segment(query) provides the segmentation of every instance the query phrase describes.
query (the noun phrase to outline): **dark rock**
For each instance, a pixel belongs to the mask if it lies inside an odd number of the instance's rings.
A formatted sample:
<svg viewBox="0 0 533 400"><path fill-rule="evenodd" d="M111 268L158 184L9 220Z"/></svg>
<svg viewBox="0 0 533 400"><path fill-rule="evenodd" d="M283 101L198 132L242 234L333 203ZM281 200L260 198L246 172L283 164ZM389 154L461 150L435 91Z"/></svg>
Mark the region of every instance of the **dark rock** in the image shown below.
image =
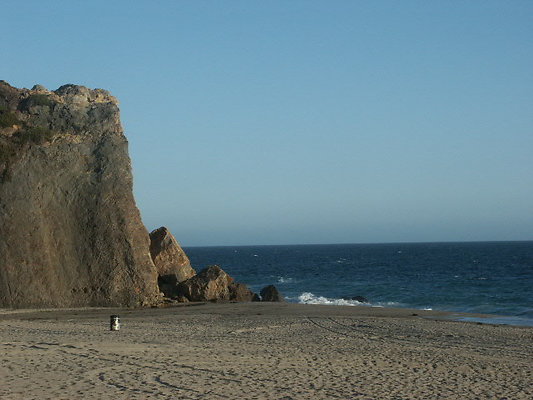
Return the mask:
<svg viewBox="0 0 533 400"><path fill-rule="evenodd" d="M172 274L171 277L170 275L167 282L167 277L163 276L164 277L158 277L158 286L161 293L163 293L163 296L169 298L176 297L178 294L176 287L177 289L177 285L176 281L172 282L172 276L173 278Z"/></svg>
<svg viewBox="0 0 533 400"><path fill-rule="evenodd" d="M91 90L81 86L69 85L54 92L37 87L35 91L14 88L5 82L0 82L0 111L12 113L19 123L0 127L0 307L69 307L92 306L134 306L155 304L158 300L157 273L149 253L150 240L133 198L131 169L126 140L120 121L117 100L104 90Z"/></svg>
<svg viewBox="0 0 533 400"><path fill-rule="evenodd" d="M229 285L230 296L229 300L233 301L242 302L249 302L254 301L254 299L257 295L250 291L246 285L241 283L236 283L234 282Z"/></svg>
<svg viewBox="0 0 533 400"><path fill-rule="evenodd" d="M369 302L368 299L362 296L355 296L351 297L349 296L345 296L341 298L344 300L351 300L356 301L362 303L367 303Z"/></svg>
<svg viewBox="0 0 533 400"><path fill-rule="evenodd" d="M194 276L196 272L191 266L188 258L183 250L177 241L167 228L162 227L155 230L150 233L150 253L158 274L158 282L160 290L168 297L172 297L177 295L176 287L177 284Z"/></svg>
<svg viewBox="0 0 533 400"><path fill-rule="evenodd" d="M263 302L283 302L284 300L283 296L281 294L274 285L269 285L261 290L260 293L261 298Z"/></svg>

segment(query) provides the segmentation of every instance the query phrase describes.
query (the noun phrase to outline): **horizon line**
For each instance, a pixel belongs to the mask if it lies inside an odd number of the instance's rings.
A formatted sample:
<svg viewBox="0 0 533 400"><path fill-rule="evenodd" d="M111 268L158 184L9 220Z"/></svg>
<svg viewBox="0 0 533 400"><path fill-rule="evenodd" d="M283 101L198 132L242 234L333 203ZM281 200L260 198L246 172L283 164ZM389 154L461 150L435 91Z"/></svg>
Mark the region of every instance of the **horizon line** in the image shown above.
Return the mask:
<svg viewBox="0 0 533 400"><path fill-rule="evenodd" d="M390 245L421 244L447 244L470 243L512 243L533 242L533 239L524 239L522 240L470 240L462 241L458 240L444 241L421 241L389 242L349 242L327 243L323 243L277 244L257 244L241 245L237 244L233 245L182 245L183 248L206 247L252 247L297 246L327 246L350 245Z"/></svg>

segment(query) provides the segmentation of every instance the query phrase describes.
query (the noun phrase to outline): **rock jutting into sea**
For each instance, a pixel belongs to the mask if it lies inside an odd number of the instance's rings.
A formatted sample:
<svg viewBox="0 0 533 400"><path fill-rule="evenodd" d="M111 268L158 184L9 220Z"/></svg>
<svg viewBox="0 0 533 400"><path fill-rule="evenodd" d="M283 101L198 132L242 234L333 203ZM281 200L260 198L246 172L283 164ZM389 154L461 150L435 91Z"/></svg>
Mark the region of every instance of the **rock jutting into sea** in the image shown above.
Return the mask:
<svg viewBox="0 0 533 400"><path fill-rule="evenodd" d="M217 265L213 265L206 268L195 276L177 285L177 296L186 298L189 301L257 301L259 298L244 285L239 283L234 282L233 278L231 277Z"/></svg>
<svg viewBox="0 0 533 400"><path fill-rule="evenodd" d="M160 304L163 296L175 296L178 285L196 278L199 283L206 274L196 275L181 247L166 228L159 228L149 235L142 221L133 196L131 168L127 141L120 122L118 101L106 91L68 84L52 92L38 84L31 89L18 89L0 80L0 307L152 306ZM248 302L254 295L244 285L236 283L220 269L215 291L208 289L209 299L235 299ZM192 294L188 297L182 296L182 301L202 298Z"/></svg>
<svg viewBox="0 0 533 400"><path fill-rule="evenodd" d="M218 266L211 266L204 269L197 275L186 254L170 231L165 227L160 227L150 233L151 244L150 253L158 274L158 283L161 291L167 299L178 302L201 301L259 301L259 297L248 289L246 285L237 282Z"/></svg>

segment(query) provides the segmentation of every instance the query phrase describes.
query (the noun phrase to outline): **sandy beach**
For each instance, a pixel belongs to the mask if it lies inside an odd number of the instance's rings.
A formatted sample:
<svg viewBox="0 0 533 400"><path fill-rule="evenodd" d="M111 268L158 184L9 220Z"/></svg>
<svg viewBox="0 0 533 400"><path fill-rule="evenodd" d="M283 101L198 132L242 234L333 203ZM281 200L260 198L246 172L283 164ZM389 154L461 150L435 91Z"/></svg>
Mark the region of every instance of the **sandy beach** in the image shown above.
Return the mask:
<svg viewBox="0 0 533 400"><path fill-rule="evenodd" d="M150 309L0 310L0 399L359 399L533 399L533 328L489 325L434 319L447 315L443 313L397 309L286 304L242 303L238 304L202 304ZM110 314L120 314L121 330L117 332L108 331Z"/></svg>

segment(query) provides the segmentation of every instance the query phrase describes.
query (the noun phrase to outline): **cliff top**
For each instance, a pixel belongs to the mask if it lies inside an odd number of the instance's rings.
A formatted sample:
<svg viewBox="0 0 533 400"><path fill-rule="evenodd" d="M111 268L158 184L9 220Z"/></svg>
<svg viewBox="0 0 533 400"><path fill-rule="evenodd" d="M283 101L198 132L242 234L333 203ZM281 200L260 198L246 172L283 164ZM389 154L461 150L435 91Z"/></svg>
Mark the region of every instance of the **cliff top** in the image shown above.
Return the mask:
<svg viewBox="0 0 533 400"><path fill-rule="evenodd" d="M33 96L42 96L41 99L47 98L51 101L58 103L88 104L93 103L110 103L118 105L118 100L106 90L102 89L91 89L81 85L67 84L63 85L57 89L52 91L39 84L34 85L32 89L20 88L16 88L10 85L5 80L0 80L0 109L7 109L13 111L17 109L17 105L27 99Z"/></svg>
<svg viewBox="0 0 533 400"><path fill-rule="evenodd" d="M107 91L102 89L92 89L82 86L70 84L63 85L52 92L41 85L36 85L31 89L13 87L4 81L0 81L0 136L13 137L30 134L34 134L36 130L44 132L46 136L56 136L60 134L83 135L87 134L99 136L104 133L122 133L119 114L118 100Z"/></svg>

